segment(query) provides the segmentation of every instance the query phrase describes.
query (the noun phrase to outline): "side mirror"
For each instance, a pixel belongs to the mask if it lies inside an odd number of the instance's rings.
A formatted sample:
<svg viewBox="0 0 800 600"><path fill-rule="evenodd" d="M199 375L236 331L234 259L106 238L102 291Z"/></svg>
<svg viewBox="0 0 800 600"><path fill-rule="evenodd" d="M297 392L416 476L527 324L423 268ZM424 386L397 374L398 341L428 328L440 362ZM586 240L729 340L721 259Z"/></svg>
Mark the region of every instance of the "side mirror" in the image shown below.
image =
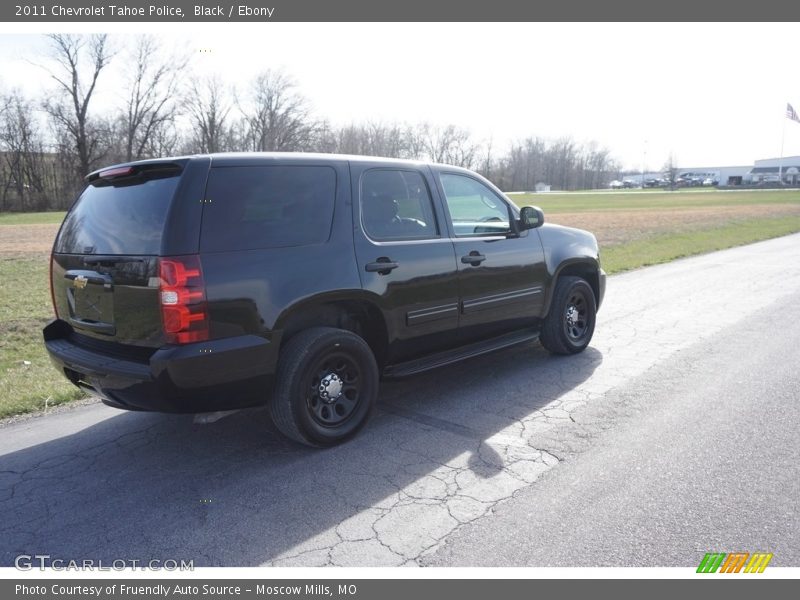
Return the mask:
<svg viewBox="0 0 800 600"><path fill-rule="evenodd" d="M544 224L544 216L543 212L540 208L532 206L523 206L520 211L519 227L521 231L539 227Z"/></svg>

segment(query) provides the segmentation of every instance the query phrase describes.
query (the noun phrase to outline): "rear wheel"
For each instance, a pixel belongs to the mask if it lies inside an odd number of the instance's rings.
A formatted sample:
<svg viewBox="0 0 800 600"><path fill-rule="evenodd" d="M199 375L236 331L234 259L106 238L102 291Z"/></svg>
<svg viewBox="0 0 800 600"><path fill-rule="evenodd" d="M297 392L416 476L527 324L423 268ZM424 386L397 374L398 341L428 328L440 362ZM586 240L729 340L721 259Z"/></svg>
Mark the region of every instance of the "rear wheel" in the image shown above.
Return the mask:
<svg viewBox="0 0 800 600"><path fill-rule="evenodd" d="M280 356L275 387L270 403L270 410L273 420L280 431L288 437L305 444L320 447L330 446L343 442L357 433L368 420L374 409L378 388L378 367L370 348L362 338L349 331L327 327L316 327L299 333L288 341Z"/></svg>
<svg viewBox="0 0 800 600"><path fill-rule="evenodd" d="M540 338L542 345L553 354L573 354L583 351L591 340L595 326L596 312L596 302L594 292L586 280L573 276L565 276L558 279L548 315L544 320Z"/></svg>

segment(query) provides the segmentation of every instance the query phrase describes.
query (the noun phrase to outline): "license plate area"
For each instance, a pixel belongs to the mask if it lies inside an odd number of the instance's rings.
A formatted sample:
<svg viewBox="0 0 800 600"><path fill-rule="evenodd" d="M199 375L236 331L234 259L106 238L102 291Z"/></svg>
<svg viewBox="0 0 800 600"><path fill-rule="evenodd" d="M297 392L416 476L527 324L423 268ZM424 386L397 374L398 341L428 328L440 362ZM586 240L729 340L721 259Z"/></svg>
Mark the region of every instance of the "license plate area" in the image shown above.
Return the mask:
<svg viewBox="0 0 800 600"><path fill-rule="evenodd" d="M69 319L74 327L98 333L113 335L117 332L114 323L114 314L113 287L110 276L94 272L68 271L65 277L72 283L66 289L69 312Z"/></svg>

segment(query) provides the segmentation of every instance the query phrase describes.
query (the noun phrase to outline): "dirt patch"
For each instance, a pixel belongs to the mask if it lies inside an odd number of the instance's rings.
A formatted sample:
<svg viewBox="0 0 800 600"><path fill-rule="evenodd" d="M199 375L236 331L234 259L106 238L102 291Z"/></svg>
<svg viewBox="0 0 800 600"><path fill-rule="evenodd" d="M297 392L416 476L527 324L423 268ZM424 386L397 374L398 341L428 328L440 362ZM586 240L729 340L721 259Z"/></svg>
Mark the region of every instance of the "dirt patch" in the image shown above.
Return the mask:
<svg viewBox="0 0 800 600"><path fill-rule="evenodd" d="M0 254L22 254L49 253L59 228L59 224L26 224L22 225L0 225Z"/></svg>
<svg viewBox="0 0 800 600"><path fill-rule="evenodd" d="M559 213L545 219L557 224L585 229L594 233L602 246L610 246L659 234L699 230L724 225L733 221L740 221L749 219L788 216L800 216L800 204L776 204L774 205L749 205L718 207L704 207L681 209L582 212L578 213Z"/></svg>

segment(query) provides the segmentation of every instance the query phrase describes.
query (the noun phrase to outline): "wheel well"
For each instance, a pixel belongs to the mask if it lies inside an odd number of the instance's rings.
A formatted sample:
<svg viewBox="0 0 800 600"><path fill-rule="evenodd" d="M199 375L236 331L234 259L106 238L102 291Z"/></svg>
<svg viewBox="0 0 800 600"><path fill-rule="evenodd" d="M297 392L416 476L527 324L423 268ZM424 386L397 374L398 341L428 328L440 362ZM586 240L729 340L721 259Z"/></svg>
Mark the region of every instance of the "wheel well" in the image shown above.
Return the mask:
<svg viewBox="0 0 800 600"><path fill-rule="evenodd" d="M593 290L596 300L599 299L599 282L597 268L596 266L586 263L574 263L564 267L564 268L559 271L557 277L559 278L563 276L577 276L587 281Z"/></svg>
<svg viewBox="0 0 800 600"><path fill-rule="evenodd" d="M378 307L366 301L360 300L349 300L347 301L335 301L298 309L287 317L282 326L281 347L298 332L312 327L321 326L335 327L353 332L363 338L370 347L380 368L384 365L386 359L388 340L386 324L382 314Z"/></svg>

